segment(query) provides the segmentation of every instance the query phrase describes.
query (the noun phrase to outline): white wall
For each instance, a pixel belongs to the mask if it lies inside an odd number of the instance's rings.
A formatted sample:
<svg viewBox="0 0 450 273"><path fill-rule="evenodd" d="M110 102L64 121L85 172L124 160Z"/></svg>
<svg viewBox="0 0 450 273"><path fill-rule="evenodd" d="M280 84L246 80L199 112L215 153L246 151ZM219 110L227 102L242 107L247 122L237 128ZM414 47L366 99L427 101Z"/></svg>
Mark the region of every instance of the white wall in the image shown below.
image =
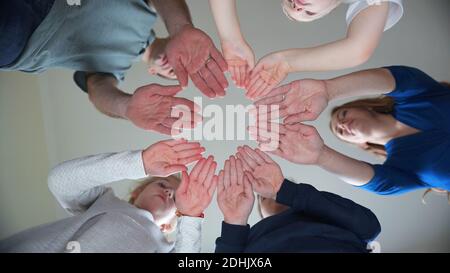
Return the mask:
<svg viewBox="0 0 450 273"><path fill-rule="evenodd" d="M50 166L71 158L95 153L143 148L165 137L137 129L126 121L112 119L97 113L84 94L72 83L71 72L59 70L45 73L38 78L35 90L29 90L30 101L38 102L34 107L41 103L43 121L32 125L43 127L26 130L23 134L28 138L14 143L4 141L4 130L15 136L17 132L10 132L12 124L1 123L1 196L0 221L3 235L50 219L55 210L49 205L35 218L26 217L28 210L33 211L45 201L53 202L47 191L42 173L47 171L47 165L35 167L41 172L39 186L22 175L24 169L17 167L22 158L11 162L10 156L4 156L3 147L7 146L10 150L34 141L34 134L38 131L40 135L39 145L47 155ZM421 204L421 191L397 197L383 197L352 188L331 175L315 167L294 165L278 158L285 175L303 183L310 183L320 189L336 193L349 198L372 209L378 215L383 230L379 239L383 251L429 252L450 252L450 208L444 197L430 195L426 206ZM347 71L320 73L299 73L290 75L287 81L305 77L326 78L365 68L397 64L415 66L427 72L438 80L450 80L449 28L450 18L450 2L446 0L405 0L406 14L399 24L385 34L380 46L371 60L363 66ZM343 6L322 20L309 24L300 24L289 21L282 13L279 1L259 0L237 1L243 30L258 58L270 52L291 47L305 47L335 40L345 35L345 10ZM372 162L378 162L369 155L335 139L328 130L328 116L325 112L314 124L329 145L349 155ZM20 99L16 91L21 89L25 79L32 76L23 76L16 81L16 74L0 73L2 117L6 114L3 106ZM214 239L220 234L220 213L214 201L206 213L207 218L204 226L203 249L206 253L214 250ZM217 37L206 0L188 1L196 25L206 31L218 43ZM138 63L128 74L123 89L132 92L139 86L153 82L169 83L147 76L144 65ZM203 143L208 153L215 155L219 165L239 145L252 142L222 141L208 142ZM238 102L249 104L240 90L230 86L226 99L210 101L204 97L204 106L210 103L224 105ZM4 206L14 202L13 197L24 194L26 185L34 186L32 194L40 196L35 198L25 198L7 210ZM17 218L24 224L10 227L3 233L3 223L12 221ZM181 95L191 99L199 94L194 88L190 88ZM122 196L127 192L129 185L117 183L115 187ZM14 170L14 178L3 177L5 165L9 171ZM3 87L4 78L13 82L15 87ZM156 27L157 33L165 33L163 26L160 20ZM41 163L45 160L38 155L33 154L32 159ZM255 212L250 219L252 224L259 219ZM15 183L24 183L22 189L15 187Z"/></svg>

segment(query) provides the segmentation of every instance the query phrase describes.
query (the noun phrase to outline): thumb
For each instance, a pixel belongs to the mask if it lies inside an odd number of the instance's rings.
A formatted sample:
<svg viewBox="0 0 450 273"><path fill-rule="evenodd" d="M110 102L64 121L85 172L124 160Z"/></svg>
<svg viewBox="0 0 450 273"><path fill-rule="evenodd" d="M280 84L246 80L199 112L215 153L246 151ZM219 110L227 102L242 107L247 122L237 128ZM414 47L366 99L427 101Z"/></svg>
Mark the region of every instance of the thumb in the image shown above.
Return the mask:
<svg viewBox="0 0 450 273"><path fill-rule="evenodd" d="M181 177L181 182L177 190L177 192L183 193L186 192L189 186L189 177L186 171L183 171Z"/></svg>
<svg viewBox="0 0 450 273"><path fill-rule="evenodd" d="M179 82L182 87L186 87L188 84L189 79L188 78L188 73L185 68L180 59L174 64L172 64L172 66Z"/></svg>
<svg viewBox="0 0 450 273"><path fill-rule="evenodd" d="M176 173L187 171L187 167L185 165L177 164L179 165L174 164L176 165L169 165L164 168L165 173L168 175L170 175Z"/></svg>
<svg viewBox="0 0 450 273"><path fill-rule="evenodd" d="M172 85L170 86L159 86L161 87L156 90L155 89L155 93L163 96L174 96L179 93L182 89L183 88L179 85Z"/></svg>

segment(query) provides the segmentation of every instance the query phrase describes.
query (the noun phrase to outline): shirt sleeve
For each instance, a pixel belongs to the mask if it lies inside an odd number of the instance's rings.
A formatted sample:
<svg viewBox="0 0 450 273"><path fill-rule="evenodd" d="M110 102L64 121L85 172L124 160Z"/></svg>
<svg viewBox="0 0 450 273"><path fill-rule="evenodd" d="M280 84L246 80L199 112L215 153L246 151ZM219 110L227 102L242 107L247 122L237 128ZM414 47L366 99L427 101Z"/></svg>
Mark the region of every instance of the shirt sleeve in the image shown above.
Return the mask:
<svg viewBox="0 0 450 273"><path fill-rule="evenodd" d="M311 216L320 221L332 225L340 227L353 233L363 241L367 242L376 238L381 230L380 224L374 213L370 210L348 199L332 193L319 191L312 186L307 184L297 184L285 179L282 185L276 199L279 203L289 206L295 211L307 215Z"/></svg>
<svg viewBox="0 0 450 273"><path fill-rule="evenodd" d="M190 217L185 216L178 218L177 222L178 228L177 237L175 241L175 247L174 249L175 253L200 253L201 249L201 231L203 220L203 218L195 217Z"/></svg>
<svg viewBox="0 0 450 273"><path fill-rule="evenodd" d="M394 77L396 86L394 90L386 95L392 97L398 102L404 101L413 98L427 97L434 96L445 95L449 95L450 89L442 85L438 82L422 71L416 68L403 66L393 66L389 67L384 67L389 70Z"/></svg>
<svg viewBox="0 0 450 273"><path fill-rule="evenodd" d="M87 75L90 74L98 74L106 76L113 77L119 81L119 83L123 82L125 78L125 73L114 73L96 72L92 72L76 71L73 75L73 79L75 83L80 89L86 93L88 93L87 82Z"/></svg>
<svg viewBox="0 0 450 273"><path fill-rule="evenodd" d="M417 189L424 188L423 184L417 176L406 172L397 168L385 165L372 165L374 172L374 177L366 184L362 186L356 186L360 188L376 193L380 195L397 195L412 191Z"/></svg>
<svg viewBox="0 0 450 273"><path fill-rule="evenodd" d="M142 156L142 151L103 154L85 157L64 162L60 164L51 170L48 179L49 188L57 200L65 210L72 214L77 214L85 211L101 196L105 193L107 189L106 184L126 179L138 179L146 177Z"/></svg>
<svg viewBox="0 0 450 273"><path fill-rule="evenodd" d="M389 2L389 13L385 27L385 32L391 28L399 22L403 15L404 11L403 4L403 0L360 0L350 4L346 15L346 20L348 27L353 20L360 12L369 7L373 5L377 5L381 1L385 2Z"/></svg>
<svg viewBox="0 0 450 273"><path fill-rule="evenodd" d="M222 227L221 236L216 241L216 246L215 253L243 253L246 247L247 241L250 231L250 225L243 226L239 225L233 225L222 222Z"/></svg>

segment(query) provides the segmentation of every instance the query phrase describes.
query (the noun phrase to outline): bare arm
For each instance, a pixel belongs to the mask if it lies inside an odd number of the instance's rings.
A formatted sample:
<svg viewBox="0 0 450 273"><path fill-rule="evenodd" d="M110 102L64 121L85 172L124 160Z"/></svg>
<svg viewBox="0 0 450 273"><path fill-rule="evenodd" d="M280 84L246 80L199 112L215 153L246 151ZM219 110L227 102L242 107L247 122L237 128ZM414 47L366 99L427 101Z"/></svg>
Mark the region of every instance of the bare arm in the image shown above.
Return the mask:
<svg viewBox="0 0 450 273"><path fill-rule="evenodd" d="M170 35L172 36L179 32L184 26L188 25L192 25L192 20L190 14L189 9L185 1L186 0L151 0L154 6L157 11L161 16Z"/></svg>
<svg viewBox="0 0 450 273"><path fill-rule="evenodd" d="M389 11L389 3L385 2L379 5L375 5L368 8L361 12L350 24L346 38L338 41L316 47L300 49L285 50L281 52L285 57L289 64L290 72L307 71L323 71L344 69L356 66L365 63L372 55L378 45L383 33Z"/></svg>
<svg viewBox="0 0 450 273"><path fill-rule="evenodd" d="M111 117L116 118L121 118L126 119L125 115L127 106L131 96L120 90L117 86L117 80L113 77L95 74L88 75L87 86L90 100L99 111Z"/></svg>
<svg viewBox="0 0 450 273"><path fill-rule="evenodd" d="M340 153L326 146L325 146L320 155L317 165L325 170L338 176L342 180L352 185L357 186L362 186L368 183L374 176L374 171L372 166L368 163L351 158Z"/></svg>
<svg viewBox="0 0 450 273"><path fill-rule="evenodd" d="M236 0L210 0L210 5L218 31L221 41L225 41L234 42L237 40L243 40L236 8Z"/></svg>
<svg viewBox="0 0 450 273"><path fill-rule="evenodd" d="M337 99L340 99L358 96L371 95L379 95L388 93L395 89L396 85L395 79L389 70L384 68L373 69L360 71L349 74L325 81L326 85L326 91L328 95L329 101Z"/></svg>

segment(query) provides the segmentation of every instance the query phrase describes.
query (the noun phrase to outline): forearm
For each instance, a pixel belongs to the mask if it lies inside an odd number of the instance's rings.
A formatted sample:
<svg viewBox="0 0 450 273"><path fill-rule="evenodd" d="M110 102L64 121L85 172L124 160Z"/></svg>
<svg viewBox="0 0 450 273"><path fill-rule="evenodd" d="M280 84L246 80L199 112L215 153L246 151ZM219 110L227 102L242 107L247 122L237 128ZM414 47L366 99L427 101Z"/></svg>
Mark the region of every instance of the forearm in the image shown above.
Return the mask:
<svg viewBox="0 0 450 273"><path fill-rule="evenodd" d="M179 30L188 25L192 25L192 20L190 14L189 9L185 1L186 0L151 0L154 6L158 13L162 18L168 31L170 36L172 36L179 32Z"/></svg>
<svg viewBox="0 0 450 273"><path fill-rule="evenodd" d="M373 69L360 71L325 81L326 85L326 89L330 100L349 98L351 97L367 95L379 95L388 93L395 89L395 79L389 70L384 68Z"/></svg>
<svg viewBox="0 0 450 273"><path fill-rule="evenodd" d="M236 0L210 0L210 5L212 12L220 38L222 43L227 42L234 42L237 40L244 40L241 32L240 27L236 6Z"/></svg>
<svg viewBox="0 0 450 273"><path fill-rule="evenodd" d="M327 171L336 175L345 182L355 186L362 186L368 183L374 176L374 171L372 167L368 163L351 158L340 153L328 147L325 147L318 161L317 165Z"/></svg>
<svg viewBox="0 0 450 273"><path fill-rule="evenodd" d="M326 192L320 192L312 186L307 184L295 184L285 179L280 190L277 195L277 202L289 206L295 211L302 214L311 216L322 222L341 227L354 233L363 240L371 240L379 234L380 230L380 225L375 215L368 209L350 200L334 194Z"/></svg>
<svg viewBox="0 0 450 273"><path fill-rule="evenodd" d="M184 216L178 219L178 229L177 236L175 244L175 253L200 253L201 249L201 231L203 219L201 218Z"/></svg>
<svg viewBox="0 0 450 273"><path fill-rule="evenodd" d="M131 95L125 93L118 88L117 87L117 81L112 77L106 77L99 75L93 75L88 78L87 82L89 97L90 100L98 110L104 114L114 118L121 118L126 119L125 115L127 106L130 99Z"/></svg>
<svg viewBox="0 0 450 273"><path fill-rule="evenodd" d="M136 151L132 152L127 152L104 154L89 156L84 157L64 162L60 164L51 170L48 180L49 188L56 198L64 208L73 211L79 211L85 209L92 203L93 203L101 192L100 188L105 185L117 181L127 179L138 179L146 177L142 156L142 151Z"/></svg>
<svg viewBox="0 0 450 273"><path fill-rule="evenodd" d="M343 39L316 47L283 51L283 53L291 68L291 72L312 71L322 71L337 70L349 68L365 63L372 55L380 42L384 29L389 11L389 3L382 3L379 5L372 6L362 11L354 18L349 27L346 37Z"/></svg>

